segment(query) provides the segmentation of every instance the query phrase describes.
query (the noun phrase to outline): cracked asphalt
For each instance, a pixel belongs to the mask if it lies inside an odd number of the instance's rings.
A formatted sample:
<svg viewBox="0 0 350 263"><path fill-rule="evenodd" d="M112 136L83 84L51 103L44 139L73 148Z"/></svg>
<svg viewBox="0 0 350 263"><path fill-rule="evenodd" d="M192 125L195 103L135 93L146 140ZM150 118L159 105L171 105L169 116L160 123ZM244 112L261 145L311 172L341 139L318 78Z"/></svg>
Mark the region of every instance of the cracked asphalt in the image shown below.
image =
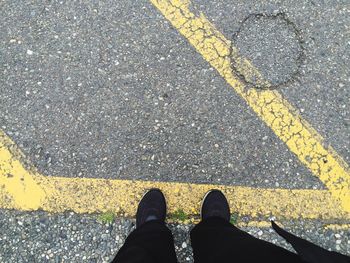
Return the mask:
<svg viewBox="0 0 350 263"><path fill-rule="evenodd" d="M21 6L2 21L7 29L4 33L3 66L3 91L0 96L2 129L13 138L36 167L45 175L115 178L130 178L150 180L185 181L208 183L225 183L264 187L303 188L321 188L322 184L311 174L273 133L247 106L243 100L229 88L228 84L203 60L148 2L134 6L127 2L118 4L107 2L94 6L54 2L46 7L34 5L34 10ZM11 2L6 9L11 10Z"/></svg>
<svg viewBox="0 0 350 263"><path fill-rule="evenodd" d="M0 128L12 138L34 166L45 176L83 177L224 184L269 188L326 189L323 185L276 136L217 73L148 1L117 1L105 0L80 3L70 1L30 2L4 1L0 3ZM238 49L240 53L250 61L325 139L325 144L331 146L350 164L350 90L350 70L348 63L350 56L350 4L346 1L223 1L193 1L191 7L195 13L202 12ZM107 262L115 247L92 247L90 252L84 250L85 242L77 242L77 252L66 253L64 241L55 251L55 257L45 256L51 245L46 235L30 230L25 238L16 227L18 218L25 217L29 225L46 224L50 234L52 224L65 229L67 223L78 226L86 220L84 215L71 214L66 220L56 216L40 223L40 211L29 214L3 210L0 220L9 227L0 232L7 237L0 239L0 259L4 262L21 262L17 249L26 250L20 243L27 238L36 238L31 250L46 254L33 262ZM302 221L291 223L290 229L302 232L300 225L311 231L309 238L332 249L349 254L350 232L317 231L316 227ZM244 20L251 14L264 14L271 18L282 12L297 30L297 35L284 21L273 19ZM119 219L114 225L124 236L130 229L130 221ZM89 230L102 228L93 220L88 219L90 228L79 229L84 237ZM187 244L181 262L191 261ZM93 245L101 241L97 230L90 241ZM266 236L267 241L276 238ZM10 242L16 238L21 242ZM301 51L304 58L298 58Z"/></svg>
<svg viewBox="0 0 350 263"><path fill-rule="evenodd" d="M247 83L250 88L259 88L278 89L293 82L298 78L303 61L305 51L304 49L302 36L296 25L291 21L285 13L275 11L271 13L250 14L242 21L240 27L234 34L232 38L233 45L238 49L240 55L250 60L254 66L256 66L268 84L263 85L259 83L258 78L254 80L236 60L232 59L232 65L236 73Z"/></svg>

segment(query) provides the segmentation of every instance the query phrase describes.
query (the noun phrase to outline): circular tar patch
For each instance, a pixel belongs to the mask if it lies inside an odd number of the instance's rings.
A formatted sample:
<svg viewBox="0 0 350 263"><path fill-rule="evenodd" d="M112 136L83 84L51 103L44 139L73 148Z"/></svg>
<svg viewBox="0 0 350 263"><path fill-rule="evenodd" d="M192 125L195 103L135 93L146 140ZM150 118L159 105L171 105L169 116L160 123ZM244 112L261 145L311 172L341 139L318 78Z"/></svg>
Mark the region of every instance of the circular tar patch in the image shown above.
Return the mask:
<svg viewBox="0 0 350 263"><path fill-rule="evenodd" d="M261 14L254 14L248 16L242 23L238 31L234 34L232 43L231 54L232 67L236 74L252 87L264 89L272 89L288 83L294 80L298 74L303 58L303 52L302 39L296 25L289 20L284 14L271 15Z"/></svg>

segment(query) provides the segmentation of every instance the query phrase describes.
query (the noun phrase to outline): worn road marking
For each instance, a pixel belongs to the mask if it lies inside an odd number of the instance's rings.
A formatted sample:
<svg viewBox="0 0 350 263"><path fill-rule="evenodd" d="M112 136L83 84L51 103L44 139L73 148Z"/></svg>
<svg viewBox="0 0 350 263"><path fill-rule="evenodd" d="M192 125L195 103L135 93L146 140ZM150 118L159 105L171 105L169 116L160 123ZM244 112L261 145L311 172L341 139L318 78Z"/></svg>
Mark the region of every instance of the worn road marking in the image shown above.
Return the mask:
<svg viewBox="0 0 350 263"><path fill-rule="evenodd" d="M9 209L30 210L40 209L51 212L59 212L69 210L80 213L91 213L112 210L120 215L129 216L134 215L137 203L146 189L153 187L161 188L166 193L170 214L181 208L187 214L198 215L200 202L205 192L213 188L219 188L229 196L231 211L237 211L242 215L250 216L257 225L266 223L269 217L273 216L280 220L287 219L320 219L331 226L340 223L348 224L350 219L349 184L349 173L347 165L342 160L331 148L325 149L322 144L322 138L313 130L309 124L300 117L295 109L276 91L260 91L254 90L244 91L244 86L232 73L230 65L230 42L201 14L197 17L188 10L188 1L157 1L151 1L164 15L190 42L197 50L226 80L247 102L252 108L267 124L288 146L311 171L323 181L329 190L264 189L236 186L212 185L199 184L118 180L83 178L72 178L44 176L39 173L32 167L27 168L22 165L24 157L13 142L0 130L0 207ZM234 55L236 59L240 59L252 74L259 75L255 68L245 60Z"/></svg>
<svg viewBox="0 0 350 263"><path fill-rule="evenodd" d="M350 213L340 210L340 202L333 199L329 191L323 190L262 189L249 187L185 183L120 180L81 178L73 178L44 176L40 174L32 166L26 169L20 162L24 157L13 142L0 130L0 207L9 209L30 210L40 209L51 212L61 212L69 210L79 213L93 213L111 210L121 216L133 216L139 200L147 189L154 187L162 189L167 197L169 212L172 213L180 209L195 218L199 211L201 199L208 190L215 188L221 189L228 197L232 211L238 211L241 216L250 216L257 225L267 224L269 217L273 216L282 221L286 219L321 219L330 224L350 221Z"/></svg>
<svg viewBox="0 0 350 263"><path fill-rule="evenodd" d="M218 72L248 104L255 112L273 131L288 147L299 159L305 165L322 181L329 190L334 198L340 201L344 210L350 212L350 174L348 165L343 160L331 147L325 147L321 136L312 128L310 124L301 117L297 110L284 99L278 91L253 89L245 90L244 85L233 73L231 67L231 59L240 59L239 63L246 71L248 75L253 75L259 78L260 83L265 81L254 67L245 59L239 56L236 48L231 45L232 43L211 24L202 13L196 15L189 10L190 0L150 0L159 10L164 16L192 45L203 57L208 63L215 68Z"/></svg>
<svg viewBox="0 0 350 263"><path fill-rule="evenodd" d="M2 198L1 205L6 206L7 204L14 205L24 210L37 208L41 204L41 200L45 197L45 193L43 190L34 179L35 176L28 172L23 166L20 161L22 155L21 152L16 150L13 142L0 130L0 188L1 186L0 198ZM13 153L9 150L13 148Z"/></svg>

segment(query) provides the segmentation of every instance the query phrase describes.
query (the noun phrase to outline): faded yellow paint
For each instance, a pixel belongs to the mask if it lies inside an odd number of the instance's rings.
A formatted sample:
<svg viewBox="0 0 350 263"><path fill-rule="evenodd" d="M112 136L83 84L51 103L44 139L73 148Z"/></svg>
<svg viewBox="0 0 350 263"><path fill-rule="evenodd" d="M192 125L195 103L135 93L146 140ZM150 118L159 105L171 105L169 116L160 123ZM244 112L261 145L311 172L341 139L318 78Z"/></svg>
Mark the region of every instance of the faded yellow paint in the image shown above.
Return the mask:
<svg viewBox="0 0 350 263"><path fill-rule="evenodd" d="M36 175L33 174L27 171L16 157L10 151L9 147L7 146L14 145L4 133L0 129L0 188L2 199L6 197L7 198L7 202L11 202L16 208L24 210L38 209L42 201L45 196L45 193L35 180Z"/></svg>
<svg viewBox="0 0 350 263"><path fill-rule="evenodd" d="M159 182L103 179L83 178L49 177L38 174L34 169L27 170L19 160L24 157L12 141L4 134L0 132L0 207L10 209L35 210L39 208L49 212L61 212L69 210L79 213L92 213L108 211L113 211L120 216L134 216L139 201L146 190L154 187L159 188L163 191L167 198L169 214L173 213L180 209L191 216L188 222L197 222L201 201L206 192L214 188L222 190L228 198L231 210L236 211L242 216L249 216L254 220L250 223L239 223L243 226L251 224L258 226L266 225L269 217L274 216L279 220L292 219L321 219L334 224L339 220L350 221L350 213L340 210L340 202L332 198L330 192L326 190L299 190L277 189L265 189L237 186L164 182Z"/></svg>
<svg viewBox="0 0 350 263"><path fill-rule="evenodd" d="M242 216L248 215L254 219L249 223L239 223L243 226L267 226L269 217L274 215L278 220L293 219L321 219L333 226L339 221L346 222L350 220L349 185L349 176L348 167L331 148L325 149L322 144L322 139L286 100L276 91L270 91L244 90L244 85L233 75L230 65L230 42L201 14L197 17L188 10L188 1L161 1L151 0L167 18L190 42L197 50L226 80L247 102L251 107L266 123L288 146L311 171L322 180L330 190L312 190L268 189L234 186L165 182L158 182L81 178L47 177L40 174L34 169L26 169L21 162L23 156L13 142L0 130L0 208L31 210L41 209L51 212L61 212L69 210L79 213L93 213L111 210L120 215L133 217L139 200L147 189L155 187L162 189L167 197L170 214L179 209L192 216L190 222L197 221L202 196L209 190L214 188L221 189L228 197L232 211L237 211ZM258 71L246 60L235 55L242 65L252 74L260 76Z"/></svg>
<svg viewBox="0 0 350 263"><path fill-rule="evenodd" d="M134 215L138 202L146 190L154 187L159 188L163 191L167 198L169 213L172 213L179 209L183 210L187 214L194 215L198 215L201 201L205 193L214 188L222 190L228 197L232 211L237 211L242 215L248 215L252 217L265 217L274 216L281 218L297 219L301 217L309 219L322 218L320 219L330 220L338 218L350 218L348 214L339 210L339 203L333 200L329 192L324 190L307 190L261 189L248 187L234 186L227 186L204 184L193 184L169 182L159 182L81 178L43 177L38 181L47 193L47 198L43 205L47 211L51 211L55 212L69 210L73 210L79 213L92 213L98 211L106 211L110 210L128 216Z"/></svg>
<svg viewBox="0 0 350 263"><path fill-rule="evenodd" d="M349 230L350 228L350 224L327 224L329 225L325 225L324 228L326 230L331 230L335 231L344 230Z"/></svg>
<svg viewBox="0 0 350 263"><path fill-rule="evenodd" d="M299 159L306 166L324 183L331 193L334 198L340 201L344 210L350 212L350 178L349 167L335 151L330 147L326 148L323 143L323 139L311 126L308 122L301 117L298 111L284 99L278 91L249 89L245 90L244 85L234 74L231 67L231 59L239 60L240 67L248 73L246 75L254 76L261 82L266 82L255 68L245 58L239 57L237 49L230 44L233 44L211 24L202 13L197 16L189 10L190 0L150 0L181 34L186 38L211 66L213 66L218 72L248 104L256 113L274 132L289 148Z"/></svg>

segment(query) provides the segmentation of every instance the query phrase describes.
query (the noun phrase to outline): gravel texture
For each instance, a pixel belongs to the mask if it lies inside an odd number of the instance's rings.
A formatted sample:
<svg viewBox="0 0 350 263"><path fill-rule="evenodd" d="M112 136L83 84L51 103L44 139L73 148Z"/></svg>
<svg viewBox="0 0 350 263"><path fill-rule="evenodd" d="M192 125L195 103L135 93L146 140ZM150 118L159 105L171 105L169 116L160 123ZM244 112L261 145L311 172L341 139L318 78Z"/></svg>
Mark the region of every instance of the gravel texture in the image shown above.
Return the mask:
<svg viewBox="0 0 350 263"><path fill-rule="evenodd" d="M123 243L128 234L134 227L134 221L129 219L117 219L111 224L103 224L98 219L99 215L79 215L72 213L53 215L42 212L34 212L30 213L1 210L0 215L0 262L6 263L35 262L110 262ZM350 231L340 231L324 230L321 223L301 221L287 224L285 228L300 236L329 249L350 255ZM193 262L189 236L189 231L192 227L191 225L171 224L170 227L174 235L176 249L179 263ZM257 237L282 246L290 250L292 248L270 228L244 228L244 230Z"/></svg>
<svg viewBox="0 0 350 263"><path fill-rule="evenodd" d="M301 188L324 188L319 180L314 177L232 89L177 32L148 1L106 1L95 2L43 2L19 4L10 1L3 4L4 15L0 17L0 22L5 29L1 33L1 69L0 118L1 128L10 135L40 171L47 175L84 177L125 178L150 180L194 182L243 185L262 187ZM307 119L317 128L333 113L335 125L328 126L327 140L336 141L337 150L347 159L348 153L348 134L345 128L348 109L342 109L343 114L335 114L341 105L337 100L346 99L347 92L344 86L336 95L335 102L330 95L332 107L324 111L323 106L310 103L314 117ZM223 10L221 2L207 2L208 7L214 10L203 12L230 38L223 25L238 28L242 19L247 15L247 3L239 3L234 7ZM317 82L318 77L311 72L304 77L310 77L309 82L300 84L311 90L310 81ZM221 9L226 15L225 19L216 21ZM290 98L303 99L305 94L299 92ZM205 3L195 4L197 9L201 10ZM291 11L296 12L302 7L297 5ZM245 8L241 15L235 16L241 8ZM315 93L312 97L319 98L322 94Z"/></svg>
<svg viewBox="0 0 350 263"><path fill-rule="evenodd" d="M148 1L104 0L100 1L2 1L0 20L0 126L18 145L29 159L43 174L78 177L121 178L152 180L211 183L265 187L324 189L320 181L311 174L273 133L248 107L245 103ZM348 28L350 21L348 0L301 1L240 0L194 1L191 7L197 13L202 12L228 38L232 40L247 17L252 14L285 14L298 30L303 42L304 58L297 76L294 80L277 88L287 98L325 139L326 145L330 144L350 164L350 106L350 69L348 62L350 47ZM111 225L99 223L96 215L78 215L71 213L52 215L42 212L28 213L0 210L0 262L109 262L133 227L133 222L128 219L118 219ZM235 43L244 55L254 60L255 66L265 72L266 76L277 84L293 72L295 65L292 60L279 60L295 57L294 41L283 37L293 36L284 25L257 21L246 29L244 38L237 39ZM287 229L326 248L350 254L350 230L324 230L322 222L286 222ZM180 262L192 262L188 233L190 225L172 225ZM269 229L248 228L249 232L261 238L286 246L285 242ZM284 39L286 49L281 53L271 52L281 48L274 38ZM254 38L254 34L261 34L261 38Z"/></svg>

